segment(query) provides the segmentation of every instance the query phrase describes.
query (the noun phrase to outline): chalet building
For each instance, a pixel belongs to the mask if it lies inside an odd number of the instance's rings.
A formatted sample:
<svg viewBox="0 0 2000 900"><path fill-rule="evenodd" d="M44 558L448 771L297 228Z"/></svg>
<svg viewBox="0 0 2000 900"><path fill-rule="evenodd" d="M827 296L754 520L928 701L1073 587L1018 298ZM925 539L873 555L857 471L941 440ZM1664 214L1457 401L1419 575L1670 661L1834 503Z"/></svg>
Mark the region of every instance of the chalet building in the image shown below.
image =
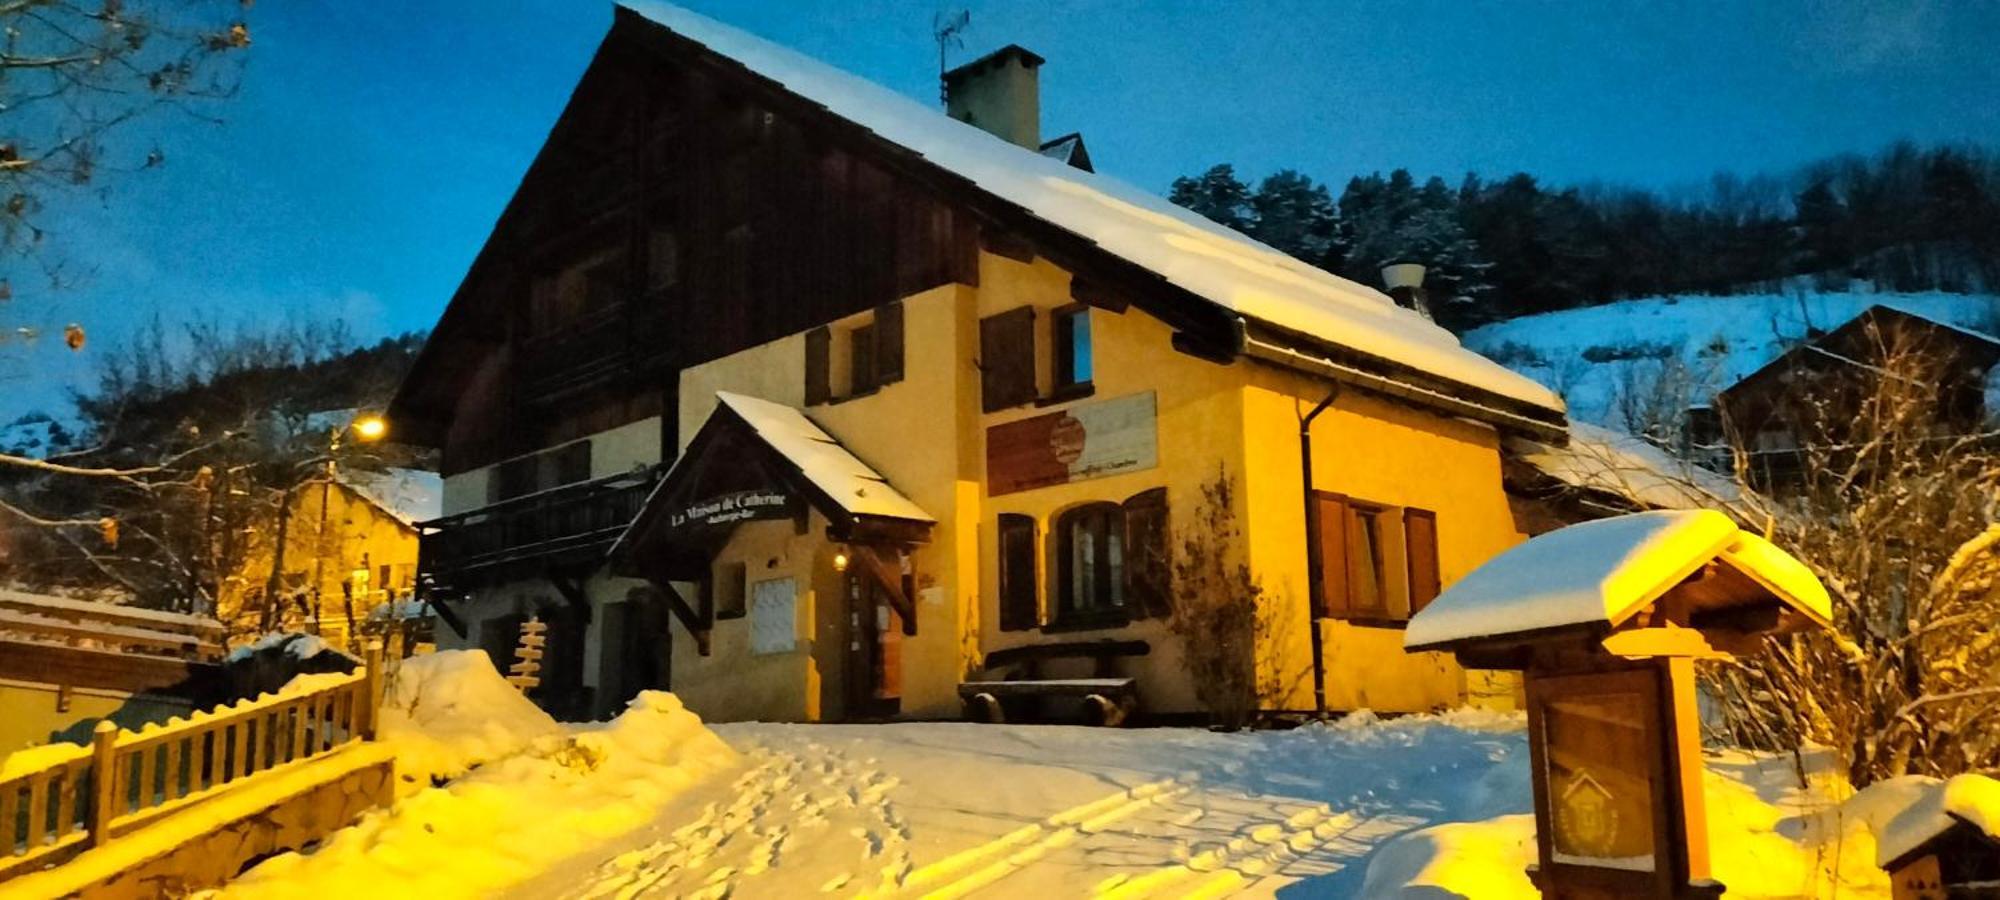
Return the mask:
<svg viewBox="0 0 2000 900"><path fill-rule="evenodd" d="M2000 361L2000 339L1878 303L1832 330L1809 337L1762 367L1718 392L1711 403L1690 410L1686 432L1688 455L1726 472L1734 466L1732 447L1746 450L1753 482L1779 489L1799 478L1810 446L1839 447L1853 437L1852 424L1883 378L1893 378L1935 396L1929 429L1942 438L1979 433L1994 410L1988 408L1987 393L1991 373Z"/></svg>
<svg viewBox="0 0 2000 900"><path fill-rule="evenodd" d="M1037 105L1039 57L1012 47L946 75L949 115L770 43L670 6L625 5L390 409L395 434L442 450L445 516L425 525L420 566L445 610L439 646L483 647L507 663L525 617L549 623L538 701L562 714L603 715L639 689L669 687L708 719L830 720L958 715L961 686L1029 669L1041 679L1129 685L1147 712L1199 711L1184 646L1167 624L1179 605L1170 566L1192 539L1245 566L1270 599L1257 657L1266 709L1431 710L1494 689L1443 654L1404 654L1400 627L1441 588L1522 538L1502 482L1503 441L1520 436L1559 446L1567 437L1564 407L1553 393L1468 350L1418 312L1092 171L1079 139L1042 140ZM1227 511L1225 528L1204 514L1213 495Z"/></svg>

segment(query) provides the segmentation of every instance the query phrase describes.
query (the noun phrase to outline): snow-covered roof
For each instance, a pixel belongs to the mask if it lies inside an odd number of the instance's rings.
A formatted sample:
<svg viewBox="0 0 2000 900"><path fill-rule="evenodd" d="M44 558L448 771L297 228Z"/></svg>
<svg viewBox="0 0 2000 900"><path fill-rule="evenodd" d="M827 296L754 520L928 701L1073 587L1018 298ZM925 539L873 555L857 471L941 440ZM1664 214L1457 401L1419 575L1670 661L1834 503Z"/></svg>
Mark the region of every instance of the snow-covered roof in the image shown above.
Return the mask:
<svg viewBox="0 0 2000 900"><path fill-rule="evenodd" d="M392 467L382 471L342 469L338 479L365 499L387 512L406 525L413 527L419 522L439 518L442 514L443 479L439 473L413 469Z"/></svg>
<svg viewBox="0 0 2000 900"><path fill-rule="evenodd" d="M970 181L977 186L1237 314L1314 337L1455 382L1558 413L1564 410L1563 400L1547 388L1461 346L1456 337L1378 291L1325 272L1133 186L1079 169L1010 143L888 89L791 50L669 4L647 0L625 0L625 8L711 50Z"/></svg>
<svg viewBox="0 0 2000 900"><path fill-rule="evenodd" d="M1404 638L1405 648L1432 648L1472 639L1505 636L1573 625L1620 624L1710 561L1719 560L1740 572L1784 602L1821 622L1830 618L1830 599L1816 577L1801 563L1757 535L1742 531L1729 517L1712 510L1664 510L1625 515L1576 524L1535 537L1495 557L1457 582L1411 619Z"/></svg>
<svg viewBox="0 0 2000 900"><path fill-rule="evenodd" d="M751 427L758 437L799 469L803 476L850 515L883 517L934 523L933 517L891 485L882 475L864 463L796 408L750 396L728 392L716 392L719 401ZM671 470L662 486L674 481Z"/></svg>
<svg viewBox="0 0 2000 900"><path fill-rule="evenodd" d="M1651 509L1696 509L1742 501L1742 494L1734 480L1673 456L1635 436L1583 422L1570 421L1568 446L1559 446L1522 436L1510 436L1505 444L1509 455L1568 487L1614 495Z"/></svg>

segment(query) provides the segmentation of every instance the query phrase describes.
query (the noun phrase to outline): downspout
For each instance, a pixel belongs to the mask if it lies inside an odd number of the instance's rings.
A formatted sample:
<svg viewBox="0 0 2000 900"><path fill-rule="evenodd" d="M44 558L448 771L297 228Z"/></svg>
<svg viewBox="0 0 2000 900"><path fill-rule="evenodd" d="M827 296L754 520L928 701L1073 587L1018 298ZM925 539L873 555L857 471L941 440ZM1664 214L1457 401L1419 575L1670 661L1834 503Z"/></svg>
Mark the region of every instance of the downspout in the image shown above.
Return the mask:
<svg viewBox="0 0 2000 900"><path fill-rule="evenodd" d="M1310 428L1314 420L1329 408L1339 394L1340 385L1333 382L1324 398L1308 413L1300 418L1299 437L1302 478L1302 501L1306 526L1306 554L1309 590L1307 609L1313 676L1314 709L1317 715L1324 716L1327 711L1325 692L1325 664L1322 632L1320 626L1324 588L1323 560L1313 474L1313 460Z"/></svg>

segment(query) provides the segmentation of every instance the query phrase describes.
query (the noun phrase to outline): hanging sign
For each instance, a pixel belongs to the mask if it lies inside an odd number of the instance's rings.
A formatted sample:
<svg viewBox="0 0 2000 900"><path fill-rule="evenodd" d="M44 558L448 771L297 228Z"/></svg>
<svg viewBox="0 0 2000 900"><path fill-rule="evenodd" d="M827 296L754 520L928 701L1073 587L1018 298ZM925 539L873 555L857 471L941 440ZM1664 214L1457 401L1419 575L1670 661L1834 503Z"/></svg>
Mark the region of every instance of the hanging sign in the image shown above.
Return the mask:
<svg viewBox="0 0 2000 900"><path fill-rule="evenodd" d="M989 495L994 496L1153 468L1157 465L1157 429L1155 393L1148 391L991 427L987 431L987 474Z"/></svg>
<svg viewBox="0 0 2000 900"><path fill-rule="evenodd" d="M751 490L731 493L691 502L669 514L669 527L711 526L728 524L757 519L776 519L790 517L793 513L791 498L784 493L770 490Z"/></svg>

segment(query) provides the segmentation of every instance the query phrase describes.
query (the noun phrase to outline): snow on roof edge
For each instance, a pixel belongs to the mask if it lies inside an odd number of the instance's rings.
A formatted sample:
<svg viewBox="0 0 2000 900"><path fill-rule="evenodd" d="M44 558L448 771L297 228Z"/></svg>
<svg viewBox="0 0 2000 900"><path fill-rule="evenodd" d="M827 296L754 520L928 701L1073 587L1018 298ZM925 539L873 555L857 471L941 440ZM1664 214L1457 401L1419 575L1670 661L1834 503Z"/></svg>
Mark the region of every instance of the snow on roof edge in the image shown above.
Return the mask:
<svg viewBox="0 0 2000 900"><path fill-rule="evenodd" d="M737 29L657 0L621 0L620 7L703 47L968 180L983 190L1029 212L1236 314L1264 321L1402 364L1463 385L1560 414L1566 409L1562 399L1547 387L1463 347L1448 331L1397 305L1377 290L1327 273L1134 186L1068 166L1034 151L1016 146L872 82Z"/></svg>

